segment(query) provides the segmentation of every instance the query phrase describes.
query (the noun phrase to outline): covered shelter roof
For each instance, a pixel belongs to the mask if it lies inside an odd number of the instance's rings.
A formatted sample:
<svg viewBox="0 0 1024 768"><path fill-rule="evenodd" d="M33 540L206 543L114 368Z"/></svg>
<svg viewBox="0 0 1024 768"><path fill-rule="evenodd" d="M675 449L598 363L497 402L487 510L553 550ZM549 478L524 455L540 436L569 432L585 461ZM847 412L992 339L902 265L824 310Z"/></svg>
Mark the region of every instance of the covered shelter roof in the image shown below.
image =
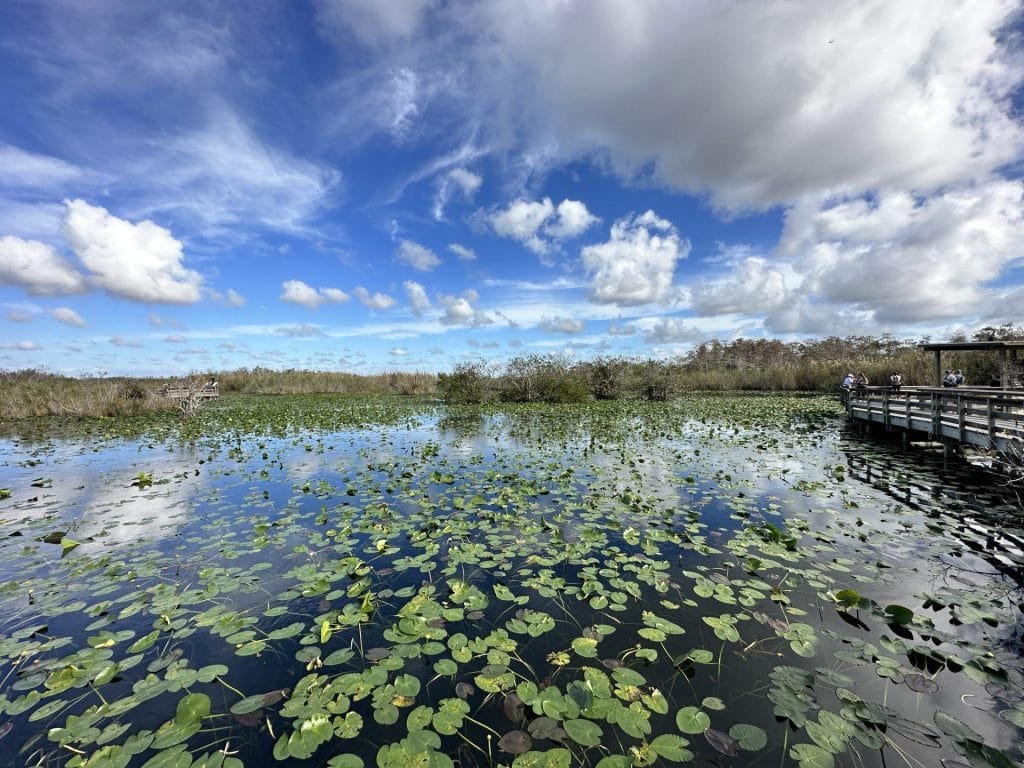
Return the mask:
<svg viewBox="0 0 1024 768"><path fill-rule="evenodd" d="M1000 360L999 375L998 385L1004 388L1020 387L1020 365L1018 359L1018 352L1024 350L1024 340L986 340L982 341L970 341L918 344L919 349L934 353L934 386L938 387L942 385L943 378L941 358L943 352L997 352Z"/></svg>
<svg viewBox="0 0 1024 768"><path fill-rule="evenodd" d="M990 341L973 341L918 344L919 348L926 351L940 352L947 351L976 351L1011 350L1024 349L1024 341L992 340Z"/></svg>

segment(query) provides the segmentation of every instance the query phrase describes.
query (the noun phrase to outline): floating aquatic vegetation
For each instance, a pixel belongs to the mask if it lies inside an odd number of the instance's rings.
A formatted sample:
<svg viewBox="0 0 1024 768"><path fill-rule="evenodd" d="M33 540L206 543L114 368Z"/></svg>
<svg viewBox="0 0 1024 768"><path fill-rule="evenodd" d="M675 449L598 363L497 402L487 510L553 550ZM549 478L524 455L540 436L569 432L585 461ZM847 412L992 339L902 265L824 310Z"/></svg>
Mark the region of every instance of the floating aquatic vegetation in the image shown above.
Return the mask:
<svg viewBox="0 0 1024 768"><path fill-rule="evenodd" d="M662 403L597 403L579 406L458 409L354 398L222 398L187 426L134 423L123 435L111 426L99 445L67 433L3 443L5 504L0 510L0 753L12 764L111 767L265 766L288 760L344 768L512 764L513 768L618 767L703 761L721 764L881 765L896 761L1003 766L1019 760L1024 711L1019 562L995 540L999 500L965 477L950 488L939 471L890 453L882 460L889 481L860 475L868 444L850 445L832 402L819 398L721 396ZM943 493L962 504L952 514Z"/></svg>

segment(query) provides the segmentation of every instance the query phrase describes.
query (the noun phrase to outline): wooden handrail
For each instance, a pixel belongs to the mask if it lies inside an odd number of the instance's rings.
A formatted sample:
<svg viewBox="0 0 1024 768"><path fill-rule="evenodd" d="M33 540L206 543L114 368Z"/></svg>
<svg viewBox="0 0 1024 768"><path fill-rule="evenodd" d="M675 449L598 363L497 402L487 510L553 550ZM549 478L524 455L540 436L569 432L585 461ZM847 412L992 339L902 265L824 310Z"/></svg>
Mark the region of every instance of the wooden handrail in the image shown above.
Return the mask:
<svg viewBox="0 0 1024 768"><path fill-rule="evenodd" d="M1024 444L1024 390L989 388L902 387L898 393L887 386L870 386L844 393L844 401L850 418L884 424L890 428L920 431L945 439L1000 450Z"/></svg>

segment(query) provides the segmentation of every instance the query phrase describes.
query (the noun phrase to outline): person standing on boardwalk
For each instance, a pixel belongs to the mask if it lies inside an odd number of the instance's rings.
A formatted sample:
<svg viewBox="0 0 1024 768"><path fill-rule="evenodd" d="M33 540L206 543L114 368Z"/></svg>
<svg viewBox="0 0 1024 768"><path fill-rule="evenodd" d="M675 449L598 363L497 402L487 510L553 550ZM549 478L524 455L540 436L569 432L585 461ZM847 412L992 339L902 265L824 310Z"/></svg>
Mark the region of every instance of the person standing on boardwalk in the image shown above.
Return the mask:
<svg viewBox="0 0 1024 768"><path fill-rule="evenodd" d="M899 372L893 371L889 378L890 388L891 393L899 393L902 385L902 376Z"/></svg>

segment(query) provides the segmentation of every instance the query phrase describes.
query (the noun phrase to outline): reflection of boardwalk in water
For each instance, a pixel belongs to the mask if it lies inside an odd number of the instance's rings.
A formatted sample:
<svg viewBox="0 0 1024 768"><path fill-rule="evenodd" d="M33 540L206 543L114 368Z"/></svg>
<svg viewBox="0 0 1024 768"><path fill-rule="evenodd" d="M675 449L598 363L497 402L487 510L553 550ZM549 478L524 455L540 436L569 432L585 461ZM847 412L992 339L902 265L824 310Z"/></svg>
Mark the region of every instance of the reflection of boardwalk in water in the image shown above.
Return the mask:
<svg viewBox="0 0 1024 768"><path fill-rule="evenodd" d="M1004 452L1019 451L1024 445L1024 391L1020 390L914 387L905 387L894 393L887 387L868 387L848 393L845 399L846 410L851 419L869 424L882 424L887 429L922 434L949 444L965 445Z"/></svg>
<svg viewBox="0 0 1024 768"><path fill-rule="evenodd" d="M861 438L850 431L845 437L842 448L847 460L849 478L873 486L906 508L919 512L931 520L926 525L938 535L951 537L1014 582L1024 585L1024 508L1020 497L1007 485L1003 494L994 476L972 468L964 462L956 468L939 456L932 457L920 451L905 454L894 445L886 445ZM955 473L955 478L943 479L949 473Z"/></svg>

